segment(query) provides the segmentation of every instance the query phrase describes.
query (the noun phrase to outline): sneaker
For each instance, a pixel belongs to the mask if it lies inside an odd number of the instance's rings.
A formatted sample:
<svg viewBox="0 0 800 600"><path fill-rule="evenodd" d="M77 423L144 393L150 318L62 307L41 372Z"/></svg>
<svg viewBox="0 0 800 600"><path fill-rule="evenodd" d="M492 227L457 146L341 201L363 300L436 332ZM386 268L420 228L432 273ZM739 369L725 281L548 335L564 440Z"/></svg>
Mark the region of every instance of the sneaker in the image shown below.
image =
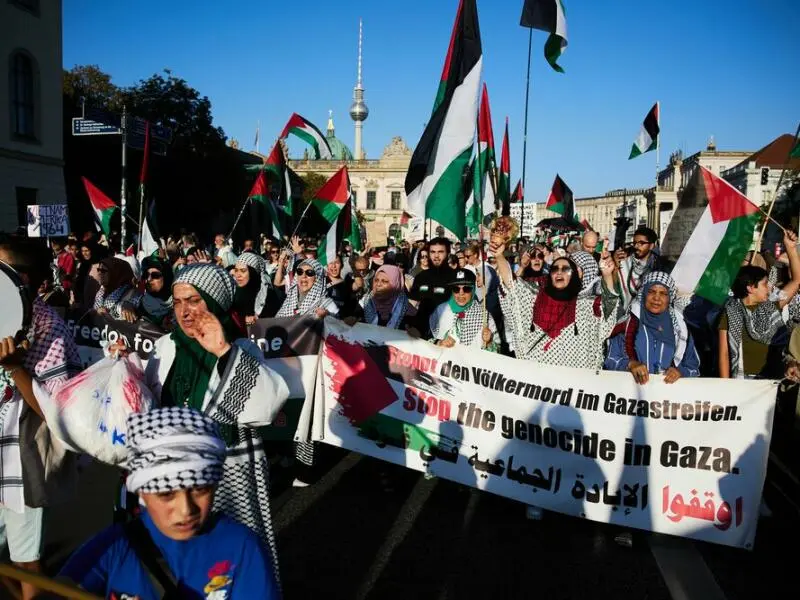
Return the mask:
<svg viewBox="0 0 800 600"><path fill-rule="evenodd" d="M544 513L543 509L539 507L531 505L527 505L526 508L526 519L538 521L543 519Z"/></svg>
<svg viewBox="0 0 800 600"><path fill-rule="evenodd" d="M293 487L298 488L304 488L309 486L310 484L296 477L293 481Z"/></svg>

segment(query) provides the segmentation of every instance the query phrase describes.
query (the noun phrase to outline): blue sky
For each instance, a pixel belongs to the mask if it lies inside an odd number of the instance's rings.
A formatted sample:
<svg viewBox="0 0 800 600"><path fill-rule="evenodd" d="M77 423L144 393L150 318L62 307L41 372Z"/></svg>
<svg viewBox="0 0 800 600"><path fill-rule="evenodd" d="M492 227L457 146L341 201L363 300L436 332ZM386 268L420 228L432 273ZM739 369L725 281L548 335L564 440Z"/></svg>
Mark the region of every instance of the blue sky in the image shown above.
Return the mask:
<svg viewBox="0 0 800 600"><path fill-rule="evenodd" d="M565 0L570 40L561 62L567 74L554 73L542 57L546 33L534 31L527 159L527 200L544 201L557 171L578 196L599 195L613 188L651 186L655 171L655 152L628 162L628 153L645 115L656 99L662 103L661 165L675 148L690 153L703 148L712 134L720 150L756 150L781 133L794 132L800 117L800 81L794 72L800 16L796 0L701 0L686 4L662 0ZM377 158L392 137L400 134L413 149L431 111L458 0L407 0L397 2L307 0L292 2L238 0L234 2L141 0L134 6L102 0L63 3L64 67L96 63L123 87L168 67L211 100L215 122L246 148L252 147L257 120L261 122L261 152L267 152L291 112L298 112L324 129L329 109L333 110L338 137L353 147L353 125L347 114L356 77L358 18L364 18L364 88L370 115L364 126L364 145L368 158ZM506 115L510 119L512 186L521 175L528 30L518 26L522 0L477 0L485 60L483 76L488 86L498 154ZM292 154L298 157L304 147L292 142Z"/></svg>

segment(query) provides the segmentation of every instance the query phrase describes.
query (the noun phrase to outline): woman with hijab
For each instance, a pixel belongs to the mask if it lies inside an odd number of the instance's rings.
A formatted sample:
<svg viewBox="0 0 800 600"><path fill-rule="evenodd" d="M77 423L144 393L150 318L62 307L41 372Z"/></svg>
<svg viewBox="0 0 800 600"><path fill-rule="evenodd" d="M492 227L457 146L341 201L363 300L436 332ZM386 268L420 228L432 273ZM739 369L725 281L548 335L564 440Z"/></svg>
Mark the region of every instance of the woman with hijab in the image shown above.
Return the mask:
<svg viewBox="0 0 800 600"><path fill-rule="evenodd" d="M405 316L413 317L416 313L416 309L410 304L405 290L403 273L399 267L392 265L383 265L377 270L373 279L372 291L363 297L360 304L363 311L362 322L394 329L405 329Z"/></svg>
<svg viewBox="0 0 800 600"><path fill-rule="evenodd" d="M317 260L307 258L294 265L294 280L276 317L288 317L312 314L319 318L323 318L329 314L336 315L338 311L336 305L331 299L326 297L326 286L325 269ZM295 447L295 457L298 462L296 476L293 483L294 487L304 487L310 484L311 478L311 470L315 463L316 444L312 442L296 442Z"/></svg>
<svg viewBox="0 0 800 600"><path fill-rule="evenodd" d="M676 287L672 278L664 272L655 271L645 275L637 298L631 303L626 318L615 326L610 338L608 355L603 366L606 370L629 371L639 385L647 383L651 374L663 374L665 383L672 383L683 377L699 377L700 359L682 314L672 306L676 296Z"/></svg>
<svg viewBox="0 0 800 600"><path fill-rule="evenodd" d="M233 269L232 274L237 286L234 298L234 309L245 321L246 325L253 325L258 318L274 316L279 307L277 303L277 295L266 269L266 261L258 255L252 252L244 252L237 260Z"/></svg>
<svg viewBox="0 0 800 600"><path fill-rule="evenodd" d="M337 315L338 309L333 301L326 297L326 285L325 270L317 260L306 258L294 266L294 280L281 307L275 317L283 317L303 315L312 313L321 318L328 314Z"/></svg>
<svg viewBox="0 0 800 600"><path fill-rule="evenodd" d="M270 424L289 395L287 382L265 364L262 352L245 335L243 327L235 320L232 309L236 285L230 275L221 268L211 264L186 265L176 277L172 287L176 326L172 333L158 339L146 370L146 381L149 388L159 398L162 407L183 406L198 410L218 422L227 450L223 476L214 500L214 510L222 512L252 529L269 547L276 574L278 568L276 548L270 509L268 463L261 438L255 429Z"/></svg>
<svg viewBox="0 0 800 600"><path fill-rule="evenodd" d="M427 248L422 248L418 253L416 259L416 264L411 270L409 274L414 277L422 271L428 270L430 268L430 264L428 252Z"/></svg>
<svg viewBox="0 0 800 600"><path fill-rule="evenodd" d="M118 257L109 257L102 260L97 269L100 280L101 287L96 296L92 307L100 313L105 313L115 319L122 319L132 322L137 319L136 311L141 299L141 295L134 286L135 276L130 263Z"/></svg>
<svg viewBox="0 0 800 600"><path fill-rule="evenodd" d="M165 261L155 257L145 257L142 262L142 277L144 284L144 292L139 307L139 315L168 332L172 327L172 312L173 308L172 295L173 271Z"/></svg>
<svg viewBox="0 0 800 600"><path fill-rule="evenodd" d="M514 336L516 357L552 365L567 365L579 368L599 369L603 363L603 344L614 326L619 297L614 293L615 265L609 255L604 256L600 265L602 280L600 300L596 302L594 295L580 297L582 289L582 272L574 261L567 256L555 258L542 285L533 285L512 276L510 265L504 255L505 246L493 240L492 247L501 281L500 302L506 323L511 323Z"/></svg>
<svg viewBox="0 0 800 600"><path fill-rule="evenodd" d="M449 300L439 305L430 316L429 323L432 335L432 342L440 346L448 348L457 344L496 352L501 343L493 317L485 311L481 303L475 301L476 276L471 269L457 269L450 286L451 292Z"/></svg>

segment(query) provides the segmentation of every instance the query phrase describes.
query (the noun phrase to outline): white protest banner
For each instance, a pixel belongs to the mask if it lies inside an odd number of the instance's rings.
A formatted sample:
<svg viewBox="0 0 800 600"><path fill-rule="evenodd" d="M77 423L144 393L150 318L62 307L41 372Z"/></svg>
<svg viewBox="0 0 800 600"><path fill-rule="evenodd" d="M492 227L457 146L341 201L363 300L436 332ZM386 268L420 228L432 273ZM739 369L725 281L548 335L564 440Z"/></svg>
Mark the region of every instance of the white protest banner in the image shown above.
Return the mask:
<svg viewBox="0 0 800 600"><path fill-rule="evenodd" d="M387 242L387 227L386 222L382 219L365 222L367 244L372 247L375 248L386 246Z"/></svg>
<svg viewBox="0 0 800 600"><path fill-rule="evenodd" d="M409 219L407 232L405 238L409 241L413 242L421 240L425 238L424 227L424 217L414 217Z"/></svg>
<svg viewBox="0 0 800 600"><path fill-rule="evenodd" d="M777 382L686 378L668 386L658 375L639 387L628 373L597 371L542 365L464 347L440 348L397 331L365 325L350 326L326 318L321 362L324 427L321 440L332 444L567 515L744 548L752 548L767 463Z"/></svg>
<svg viewBox="0 0 800 600"><path fill-rule="evenodd" d="M66 205L27 205L27 229L29 237L56 237L69 235L69 221Z"/></svg>
<svg viewBox="0 0 800 600"><path fill-rule="evenodd" d="M133 323L115 319L106 314L101 314L92 310L85 313L74 314L68 314L65 320L67 327L72 330L73 336L83 367L88 367L103 358L104 354L102 344L120 341L137 354L145 366L155 348L155 341L165 334L163 330L149 321L141 319Z"/></svg>

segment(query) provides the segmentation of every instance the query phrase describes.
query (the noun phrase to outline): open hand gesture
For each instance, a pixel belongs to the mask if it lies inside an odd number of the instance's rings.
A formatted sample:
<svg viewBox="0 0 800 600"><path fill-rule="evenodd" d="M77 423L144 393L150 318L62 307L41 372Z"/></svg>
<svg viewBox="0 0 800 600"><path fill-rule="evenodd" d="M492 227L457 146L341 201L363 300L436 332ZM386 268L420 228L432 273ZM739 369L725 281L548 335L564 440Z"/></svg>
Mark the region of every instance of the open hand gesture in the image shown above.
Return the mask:
<svg viewBox="0 0 800 600"><path fill-rule="evenodd" d="M219 320L210 312L206 312L197 317L193 328L185 333L191 338L194 339L207 351L219 358L225 354L231 347L227 341L224 334L223 328Z"/></svg>

